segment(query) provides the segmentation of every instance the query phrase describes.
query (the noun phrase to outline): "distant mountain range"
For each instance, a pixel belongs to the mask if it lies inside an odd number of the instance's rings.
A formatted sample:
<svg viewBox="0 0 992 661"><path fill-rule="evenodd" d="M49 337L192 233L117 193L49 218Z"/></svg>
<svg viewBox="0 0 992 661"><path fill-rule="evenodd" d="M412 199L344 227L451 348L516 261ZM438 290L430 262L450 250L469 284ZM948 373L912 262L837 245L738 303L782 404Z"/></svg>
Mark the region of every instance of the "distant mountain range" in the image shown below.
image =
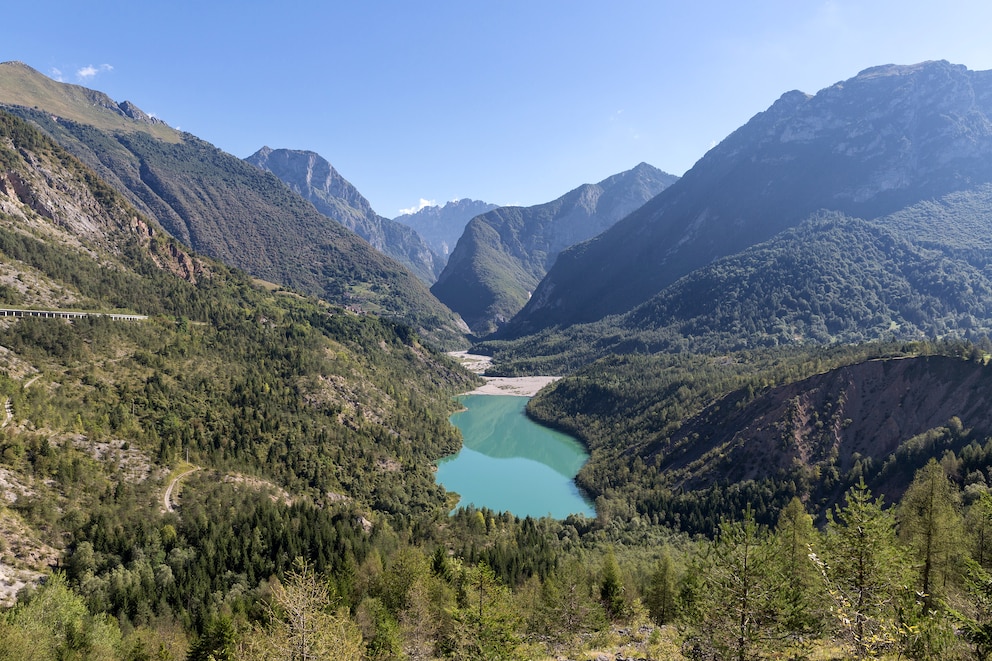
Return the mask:
<svg viewBox="0 0 992 661"><path fill-rule="evenodd" d="M375 248L403 264L428 285L434 282L443 267L443 262L419 234L409 226L380 216L373 211L368 201L322 157L315 152L264 147L244 160L259 168L273 173L297 193L312 203L323 214L339 222L361 236Z"/></svg>
<svg viewBox="0 0 992 661"><path fill-rule="evenodd" d="M979 337L992 330L988 250L973 237L989 235L992 199L992 74L941 61L876 67L812 95L790 91L711 150L680 180L645 164L540 206L491 208L469 219L447 261L406 223L435 227L437 245L446 246L467 214L490 205L464 200L393 221L375 214L368 203L325 159L311 152L263 149L245 161L96 91L53 81L21 63L0 64L0 104L45 131L123 195L135 208L195 252L221 259L262 279L402 321L442 347L466 346L465 333L496 338L481 347L508 371L565 371L606 354L730 350L786 344L857 342L882 338Z"/></svg>
<svg viewBox="0 0 992 661"><path fill-rule="evenodd" d="M683 178L632 214L596 238L564 251L524 308L501 333L505 337L517 337L549 328L593 321L634 309L694 270L767 240L823 208L866 219L892 214L908 206L992 181L992 72L976 72L945 62L929 62L911 66L883 66L870 69L813 96L796 91L787 93L707 153Z"/></svg>
<svg viewBox="0 0 992 661"><path fill-rule="evenodd" d="M496 208L498 205L470 199L461 199L448 202L442 206L429 205L411 214L404 214L395 218L395 221L408 225L417 231L428 243L433 250L446 262L469 221L474 217Z"/></svg>
<svg viewBox="0 0 992 661"><path fill-rule="evenodd" d="M474 218L469 222L432 290L439 299L460 315L478 336L491 333L517 313L563 249L597 235L639 207L676 181L676 177L643 163L630 170L610 177L596 184L585 184L551 202L530 207L501 207Z"/></svg>
<svg viewBox="0 0 992 661"><path fill-rule="evenodd" d="M324 215L276 177L189 134L178 132L138 112L131 103L116 104L104 95L73 85L57 83L19 62L0 63L0 103L10 111L33 122L125 195L130 203L192 249L241 268L259 278L321 296L329 301L354 306L403 321L442 346L464 346L464 325L404 266L374 249L354 232Z"/></svg>

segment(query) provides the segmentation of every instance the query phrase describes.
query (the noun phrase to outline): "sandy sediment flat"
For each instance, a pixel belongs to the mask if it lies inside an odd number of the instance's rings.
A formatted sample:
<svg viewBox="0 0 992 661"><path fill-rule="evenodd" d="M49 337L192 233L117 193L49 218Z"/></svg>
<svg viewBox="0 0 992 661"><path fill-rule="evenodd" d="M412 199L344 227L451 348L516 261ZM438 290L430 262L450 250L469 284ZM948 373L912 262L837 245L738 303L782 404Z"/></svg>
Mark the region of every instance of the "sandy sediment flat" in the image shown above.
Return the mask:
<svg viewBox="0 0 992 661"><path fill-rule="evenodd" d="M487 380L485 384L465 394L534 396L540 389L560 378L556 376L495 377L483 377ZM491 357L471 354L463 351L448 353L459 361L468 369L482 375L492 362Z"/></svg>

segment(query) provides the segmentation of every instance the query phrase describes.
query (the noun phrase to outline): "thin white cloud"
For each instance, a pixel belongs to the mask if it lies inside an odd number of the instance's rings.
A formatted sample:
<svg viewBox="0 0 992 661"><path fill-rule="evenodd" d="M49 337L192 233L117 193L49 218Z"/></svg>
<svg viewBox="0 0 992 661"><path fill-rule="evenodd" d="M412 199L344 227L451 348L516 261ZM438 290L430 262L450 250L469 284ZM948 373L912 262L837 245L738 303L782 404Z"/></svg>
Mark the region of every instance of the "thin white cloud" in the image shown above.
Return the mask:
<svg viewBox="0 0 992 661"><path fill-rule="evenodd" d="M50 77L54 80L58 82L64 82L63 77L62 71L57 68L52 68L50 72Z"/></svg>
<svg viewBox="0 0 992 661"><path fill-rule="evenodd" d="M113 66L109 64L102 64L97 67L90 65L77 70L76 75L79 80L89 80L93 78L98 74L104 72L108 72L113 70Z"/></svg>
<svg viewBox="0 0 992 661"><path fill-rule="evenodd" d="M437 206L436 201L432 200L427 200L423 198L420 198L419 204L420 205L405 209L400 209L399 212L402 215L408 215L413 214L427 207Z"/></svg>

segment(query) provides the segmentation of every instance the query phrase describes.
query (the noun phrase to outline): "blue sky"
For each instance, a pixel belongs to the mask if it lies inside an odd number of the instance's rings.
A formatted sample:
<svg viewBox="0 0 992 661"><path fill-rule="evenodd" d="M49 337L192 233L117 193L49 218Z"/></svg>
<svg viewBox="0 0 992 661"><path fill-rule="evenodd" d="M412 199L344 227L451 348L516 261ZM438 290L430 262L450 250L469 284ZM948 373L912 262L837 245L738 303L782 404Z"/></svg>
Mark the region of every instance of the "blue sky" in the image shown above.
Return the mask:
<svg viewBox="0 0 992 661"><path fill-rule="evenodd" d="M537 204L645 161L680 176L713 145L792 88L812 93L874 65L944 59L978 70L992 69L992 4L986 0L926 2L907 0L678 0L620 0L302 1L48 1L4 3L0 61L20 60L50 76L104 91L117 101L130 100L140 108L241 158L264 146L316 150L368 198L377 212L390 218L419 203L469 197L499 204Z"/></svg>

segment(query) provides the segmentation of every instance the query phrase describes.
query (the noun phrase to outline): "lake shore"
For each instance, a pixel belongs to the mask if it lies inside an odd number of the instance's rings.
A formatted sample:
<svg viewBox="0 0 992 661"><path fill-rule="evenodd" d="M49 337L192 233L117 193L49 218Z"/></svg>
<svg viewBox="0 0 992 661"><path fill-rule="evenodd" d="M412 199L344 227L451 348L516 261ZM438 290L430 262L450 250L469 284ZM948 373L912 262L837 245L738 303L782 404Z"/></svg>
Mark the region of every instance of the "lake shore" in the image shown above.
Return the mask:
<svg viewBox="0 0 992 661"><path fill-rule="evenodd" d="M462 351L448 353L460 362L467 369L483 376L486 380L485 384L465 394L504 395L511 395L532 397L542 388L560 378L556 376L495 377L485 377L484 373L492 363L492 357L472 354Z"/></svg>

